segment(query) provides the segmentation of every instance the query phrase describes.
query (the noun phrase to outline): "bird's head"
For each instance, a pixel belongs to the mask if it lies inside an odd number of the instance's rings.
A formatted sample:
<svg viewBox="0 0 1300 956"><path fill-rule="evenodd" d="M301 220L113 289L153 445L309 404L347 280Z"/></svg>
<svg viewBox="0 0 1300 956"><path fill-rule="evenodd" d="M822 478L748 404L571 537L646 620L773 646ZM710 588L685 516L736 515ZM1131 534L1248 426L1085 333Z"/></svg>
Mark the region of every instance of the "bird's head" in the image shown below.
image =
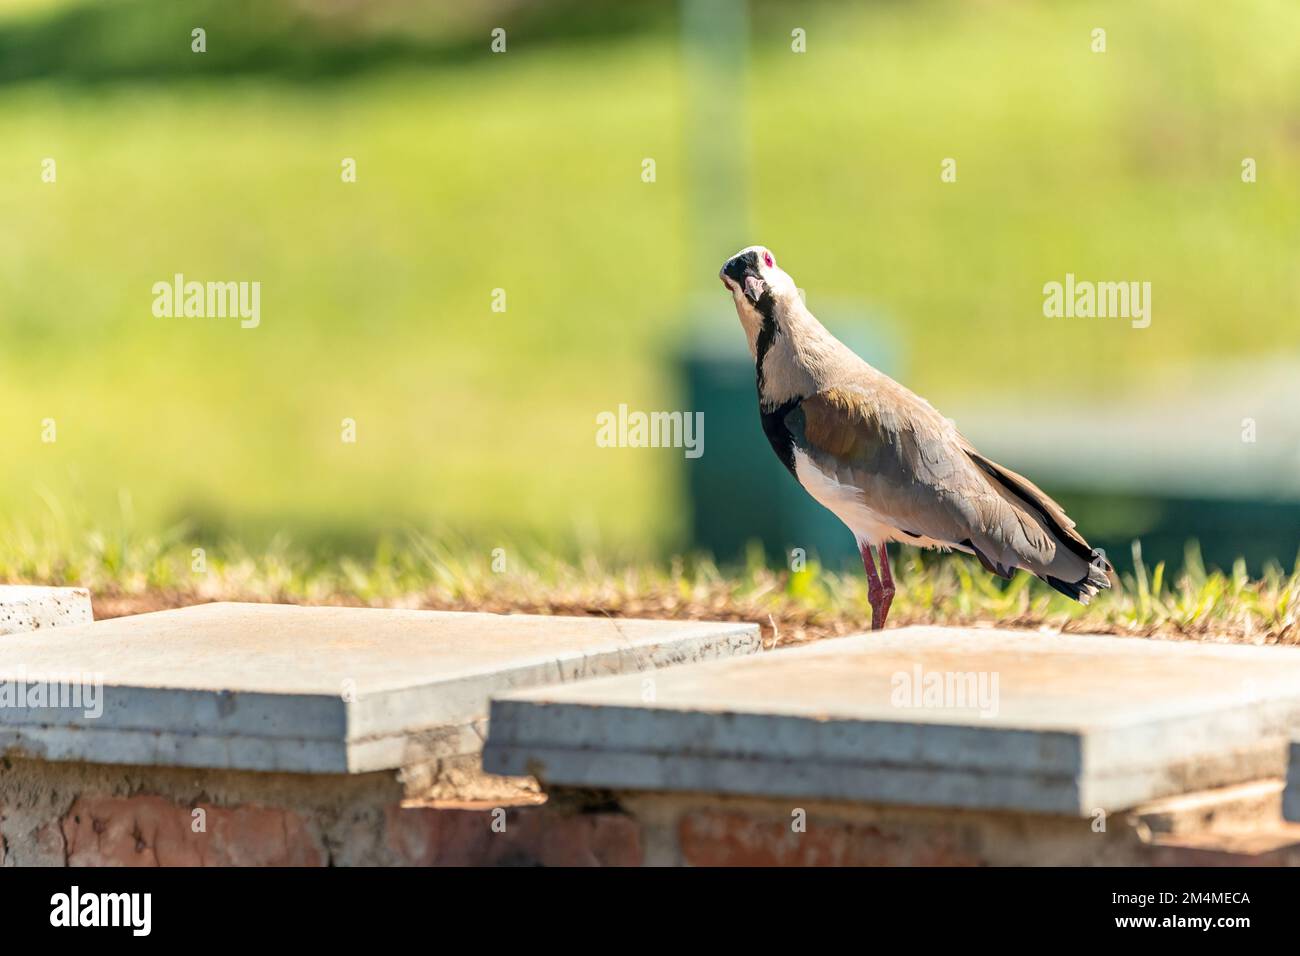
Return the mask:
<svg viewBox="0 0 1300 956"><path fill-rule="evenodd" d="M765 322L776 322L779 316L799 301L798 291L791 277L777 266L774 255L765 247L756 245L745 248L726 261L719 274L724 286L731 292L738 315L750 341L751 348Z"/></svg>

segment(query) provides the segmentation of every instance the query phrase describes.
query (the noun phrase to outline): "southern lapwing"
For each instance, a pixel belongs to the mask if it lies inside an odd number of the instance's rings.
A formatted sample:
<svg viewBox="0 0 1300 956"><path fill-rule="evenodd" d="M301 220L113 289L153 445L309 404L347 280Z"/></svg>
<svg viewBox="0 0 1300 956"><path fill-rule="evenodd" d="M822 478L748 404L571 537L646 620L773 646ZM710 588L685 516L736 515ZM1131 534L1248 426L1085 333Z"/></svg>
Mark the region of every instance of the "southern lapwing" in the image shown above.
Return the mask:
<svg viewBox="0 0 1300 956"><path fill-rule="evenodd" d="M751 245L728 260L719 275L732 296L755 363L761 426L778 458L815 500L835 514L855 535L867 575L873 630L883 628L895 591L886 547L890 541L972 553L987 571L1009 579L1017 568L1034 574L1059 591L1083 603L1110 584L1111 568L1103 554L1088 545L1060 506L1026 478L984 457L929 403L865 362L827 331L806 308L792 278L777 265L769 249ZM871 551L876 548L882 565L879 575Z"/></svg>

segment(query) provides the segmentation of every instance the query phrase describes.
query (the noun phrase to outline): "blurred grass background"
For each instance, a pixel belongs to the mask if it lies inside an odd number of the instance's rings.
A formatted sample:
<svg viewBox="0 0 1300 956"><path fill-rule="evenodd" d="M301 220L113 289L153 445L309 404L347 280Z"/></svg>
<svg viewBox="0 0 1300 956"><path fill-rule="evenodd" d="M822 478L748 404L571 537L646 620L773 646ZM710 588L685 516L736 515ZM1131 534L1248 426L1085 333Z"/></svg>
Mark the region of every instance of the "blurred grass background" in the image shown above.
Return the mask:
<svg viewBox="0 0 1300 956"><path fill-rule="evenodd" d="M415 529L482 549L523 539L560 553L656 559L686 545L681 451L596 448L595 415L602 410L682 408L672 361L687 339L687 303L729 253L750 242L769 243L811 298L865 301L894 317L907 346L906 382L959 421L964 402L1036 403L1045 392L1108 392L1170 363L1296 353L1300 343L1300 6L1280 0L1088 4L917 2L751 5L744 104L752 231L715 250L691 246L682 117L686 103L676 3L449 3L256 0L0 0L0 509L2 529L123 527L187 544L234 540L255 551L288 536L321 554L373 554L377 540ZM1040 286L1066 273L1153 282L1156 321L1139 334L1123 323L1046 323ZM262 282L262 323L153 317L151 285L180 271L189 278ZM714 318L745 348L730 302L718 286ZM960 189L939 188L939 159L958 155ZM508 30L508 54L489 53L489 30ZM1259 161L1259 183L1240 183L1244 155ZM1108 29L1107 54L1089 52L1092 27ZM807 29L808 54L790 53L792 27ZM342 158L357 158L358 183L340 183ZM189 52L193 27L207 29L207 54ZM340 442L341 419L357 420L357 444ZM57 184L40 181L42 158L57 159ZM508 312L490 311L492 289L507 289ZM657 182L640 181L642 158L657 160ZM40 441L44 418L57 420L58 442Z"/></svg>

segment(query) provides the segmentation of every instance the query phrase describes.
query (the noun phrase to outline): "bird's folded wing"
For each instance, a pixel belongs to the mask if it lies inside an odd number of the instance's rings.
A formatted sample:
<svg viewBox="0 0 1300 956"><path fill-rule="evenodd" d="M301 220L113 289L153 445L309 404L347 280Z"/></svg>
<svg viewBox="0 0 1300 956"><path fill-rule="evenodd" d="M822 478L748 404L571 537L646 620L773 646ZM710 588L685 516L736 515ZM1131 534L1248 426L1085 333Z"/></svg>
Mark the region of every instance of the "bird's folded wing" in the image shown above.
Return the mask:
<svg viewBox="0 0 1300 956"><path fill-rule="evenodd" d="M806 398L787 414L785 422L796 445L824 475L859 490L864 504L906 534L956 546L968 542L1001 573L1021 564L1050 562L1056 547L1048 532L1023 504L1002 493L970 455L974 451L951 423L925 402L891 381L877 385L831 387Z"/></svg>

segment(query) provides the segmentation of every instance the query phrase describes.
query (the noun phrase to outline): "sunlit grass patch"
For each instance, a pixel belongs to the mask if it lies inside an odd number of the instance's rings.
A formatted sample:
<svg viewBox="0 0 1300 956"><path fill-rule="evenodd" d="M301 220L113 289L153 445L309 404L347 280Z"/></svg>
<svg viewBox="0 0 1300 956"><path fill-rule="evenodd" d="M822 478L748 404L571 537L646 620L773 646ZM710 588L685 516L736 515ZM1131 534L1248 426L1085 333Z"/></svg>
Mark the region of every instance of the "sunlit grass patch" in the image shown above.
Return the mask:
<svg viewBox="0 0 1300 956"><path fill-rule="evenodd" d="M0 536L0 580L11 583L78 584L92 588L99 617L216 600L409 607L511 612L752 621L762 625L768 644L785 644L864 631L871 620L864 575L827 571L811 560L799 572L770 564L756 547L742 564L722 567L704 556L681 556L662 562L598 558L596 549L562 556L538 544L505 544L489 549L451 534L414 531L382 537L371 554L326 556L281 537L256 550L230 540L197 550L185 527L161 533L136 533L127 510L114 528L80 531L55 511L39 527L7 527ZM942 557L906 549L893 557L898 588L889 625L928 624L991 626L1254 643L1297 643L1300 612L1300 561L1290 572L1273 563L1257 578L1249 578L1241 561L1229 572L1205 569L1195 546L1189 547L1182 569L1174 574L1162 563L1147 569L1135 544L1135 571L1085 608L1023 573L1004 583L962 556Z"/></svg>

